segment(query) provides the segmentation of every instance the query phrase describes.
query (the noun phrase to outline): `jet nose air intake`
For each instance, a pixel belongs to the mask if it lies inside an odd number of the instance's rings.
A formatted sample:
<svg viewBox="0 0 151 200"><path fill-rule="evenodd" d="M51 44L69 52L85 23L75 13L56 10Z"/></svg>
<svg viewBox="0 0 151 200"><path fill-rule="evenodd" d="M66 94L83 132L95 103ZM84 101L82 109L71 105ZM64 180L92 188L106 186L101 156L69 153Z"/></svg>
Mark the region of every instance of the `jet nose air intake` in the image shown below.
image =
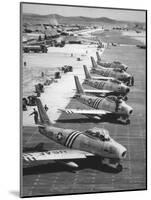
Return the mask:
<svg viewBox="0 0 151 200"><path fill-rule="evenodd" d="M120 145L119 148L119 158L122 159L126 158L127 150L124 146Z"/></svg>
<svg viewBox="0 0 151 200"><path fill-rule="evenodd" d="M129 112L129 114L132 114L133 110L134 109L130 109Z"/></svg>
<svg viewBox="0 0 151 200"><path fill-rule="evenodd" d="M127 154L127 149L122 145L118 143L115 143L117 156L119 159L125 159Z"/></svg>
<svg viewBox="0 0 151 200"><path fill-rule="evenodd" d="M126 111L128 116L132 114L133 112L133 110L131 106L127 105L126 107Z"/></svg>
<svg viewBox="0 0 151 200"><path fill-rule="evenodd" d="M127 151L126 150L122 152L121 157L124 158L126 157Z"/></svg>
<svg viewBox="0 0 151 200"><path fill-rule="evenodd" d="M128 86L126 89L126 93L129 93L130 92L130 88Z"/></svg>

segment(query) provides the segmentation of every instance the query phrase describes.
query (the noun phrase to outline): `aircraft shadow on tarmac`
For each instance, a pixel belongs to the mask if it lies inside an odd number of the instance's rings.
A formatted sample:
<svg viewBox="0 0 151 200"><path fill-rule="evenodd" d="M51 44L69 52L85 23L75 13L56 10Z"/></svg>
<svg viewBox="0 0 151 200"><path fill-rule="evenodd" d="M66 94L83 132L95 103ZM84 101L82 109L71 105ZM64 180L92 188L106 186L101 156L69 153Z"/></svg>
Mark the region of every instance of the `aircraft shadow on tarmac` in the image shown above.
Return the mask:
<svg viewBox="0 0 151 200"><path fill-rule="evenodd" d="M126 125L125 122L123 122L119 120L115 117L111 116L106 116L99 119L93 118L76 118L64 119L60 119L56 120L56 122L65 123L102 123L106 122L116 124Z"/></svg>
<svg viewBox="0 0 151 200"><path fill-rule="evenodd" d="M110 167L106 165L101 164L100 159L98 162L98 159L93 159L93 161L88 159L89 160L77 161L75 162L80 166L77 168L73 168L60 163L55 162L53 163L41 164L36 166L32 166L25 168L23 168L23 176L30 175L41 174L50 173L63 172L67 172L76 173L76 171L79 171L87 169L88 170L96 170L101 172L112 173L116 174L117 173L121 172L123 168L121 164L118 169L115 169Z"/></svg>

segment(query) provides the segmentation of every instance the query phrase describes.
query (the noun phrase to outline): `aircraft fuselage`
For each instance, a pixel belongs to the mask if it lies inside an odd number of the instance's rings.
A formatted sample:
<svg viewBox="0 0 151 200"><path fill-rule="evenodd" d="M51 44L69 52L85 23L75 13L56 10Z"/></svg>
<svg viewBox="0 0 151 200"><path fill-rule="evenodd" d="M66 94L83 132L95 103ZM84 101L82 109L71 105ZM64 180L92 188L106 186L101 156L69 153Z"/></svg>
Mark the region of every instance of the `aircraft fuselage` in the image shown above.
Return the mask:
<svg viewBox="0 0 151 200"><path fill-rule="evenodd" d="M120 63L118 64L113 62L111 63L104 62L104 63L101 61L97 61L97 64L103 67L107 68L111 68L115 69L113 68L120 69L126 71L127 68L122 64Z"/></svg>
<svg viewBox="0 0 151 200"><path fill-rule="evenodd" d="M116 79L120 80L124 82L128 82L130 80L131 76L127 73L123 71L123 72L114 71L114 70L108 68L98 67L96 68L92 68L91 72L94 73L95 73L102 76L109 77L114 77Z"/></svg>
<svg viewBox="0 0 151 200"><path fill-rule="evenodd" d="M128 118L129 116L132 112L132 108L128 105L122 100L121 101L121 102L118 107L118 109L117 111L116 102L110 98L106 97L105 98L101 97L96 97L90 96L83 94L81 94L76 97L79 102L80 100L80 102L89 106L95 109L98 109L108 111L114 114L115 114L125 117L123 118Z"/></svg>
<svg viewBox="0 0 151 200"><path fill-rule="evenodd" d="M126 151L125 147L124 147L111 138L110 141L102 141L98 139L94 139L88 136L82 132L70 129L66 129L58 128L50 126L46 126L45 128L41 127L39 127L39 130L41 134L58 143L68 148L84 151L94 154L94 155L111 159L115 160L114 159L119 161L120 159L124 158ZM100 129L100 131L105 131L105 129ZM123 155L124 152L124 157Z"/></svg>
<svg viewBox="0 0 151 200"><path fill-rule="evenodd" d="M98 81L100 80L87 79L83 82L86 84L97 89L108 90L112 91L118 94L126 95L129 91L129 88L125 85L122 83L121 84L113 83L109 80L104 80L104 81L102 80Z"/></svg>

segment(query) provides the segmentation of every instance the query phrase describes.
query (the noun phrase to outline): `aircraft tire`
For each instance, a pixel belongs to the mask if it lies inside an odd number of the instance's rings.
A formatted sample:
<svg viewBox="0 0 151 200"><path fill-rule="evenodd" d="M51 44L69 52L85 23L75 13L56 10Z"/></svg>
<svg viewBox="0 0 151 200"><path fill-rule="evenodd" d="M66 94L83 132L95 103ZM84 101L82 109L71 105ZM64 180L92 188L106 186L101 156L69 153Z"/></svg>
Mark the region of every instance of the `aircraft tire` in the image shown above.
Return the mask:
<svg viewBox="0 0 151 200"><path fill-rule="evenodd" d="M128 97L126 96L122 98L124 99L122 100L127 101L128 99Z"/></svg>
<svg viewBox="0 0 151 200"><path fill-rule="evenodd" d="M127 119L126 122L126 124L130 124L130 119Z"/></svg>
<svg viewBox="0 0 151 200"><path fill-rule="evenodd" d="M122 171L123 167L121 164L119 164L116 169L118 172Z"/></svg>

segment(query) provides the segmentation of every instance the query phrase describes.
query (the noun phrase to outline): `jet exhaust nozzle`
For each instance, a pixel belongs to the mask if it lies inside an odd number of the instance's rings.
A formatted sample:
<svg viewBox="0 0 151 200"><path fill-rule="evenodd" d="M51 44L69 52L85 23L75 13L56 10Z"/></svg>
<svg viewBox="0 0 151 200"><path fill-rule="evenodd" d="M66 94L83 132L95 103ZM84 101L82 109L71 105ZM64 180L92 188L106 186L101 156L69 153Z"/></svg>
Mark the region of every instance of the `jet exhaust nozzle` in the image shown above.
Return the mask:
<svg viewBox="0 0 151 200"><path fill-rule="evenodd" d="M128 86L126 89L126 93L129 93L130 92L130 88Z"/></svg>

